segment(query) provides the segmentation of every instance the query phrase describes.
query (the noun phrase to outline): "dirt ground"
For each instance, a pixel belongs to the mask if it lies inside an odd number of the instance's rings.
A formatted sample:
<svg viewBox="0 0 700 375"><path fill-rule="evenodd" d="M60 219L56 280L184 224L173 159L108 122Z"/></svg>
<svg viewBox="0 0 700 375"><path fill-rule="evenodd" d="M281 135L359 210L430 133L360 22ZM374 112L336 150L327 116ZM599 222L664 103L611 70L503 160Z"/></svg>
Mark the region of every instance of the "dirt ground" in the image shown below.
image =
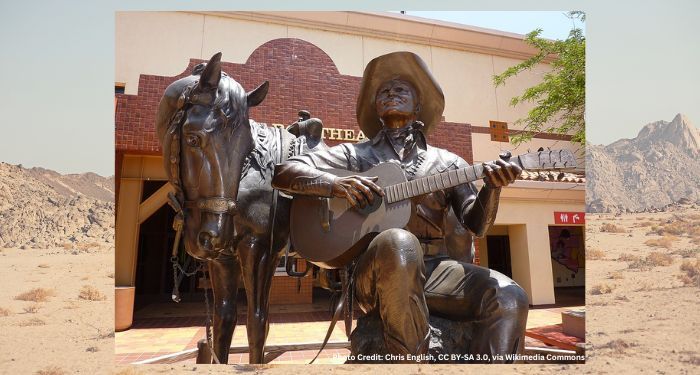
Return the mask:
<svg viewBox="0 0 700 375"><path fill-rule="evenodd" d="M379 371L398 371L409 374L478 372L485 374L546 374L564 372L598 374L648 373L675 374L696 373L700 360L700 315L698 311L700 292L697 275L700 252L700 211L692 206L676 212L615 215L599 214L587 216L587 363L583 365L518 365L500 366L468 365L384 365ZM3 249L0 256L5 281L0 291L0 373L55 374L83 373L132 374L169 373L224 373L237 372L275 374L344 373L375 373L379 368L368 365L311 366L236 366L164 365L113 367L113 249L101 249L77 252L62 249L44 250ZM48 294L46 302L23 301L15 298L35 288L45 288ZM42 299L42 293L33 292L28 299ZM98 290L84 290L87 284Z"/></svg>
<svg viewBox="0 0 700 375"><path fill-rule="evenodd" d="M43 369L44 374L78 373L87 374L110 373L114 350L114 251L109 248L70 250L61 248L48 250L26 249L0 249L0 265L3 280L0 295L0 373L13 374L33 374Z"/></svg>

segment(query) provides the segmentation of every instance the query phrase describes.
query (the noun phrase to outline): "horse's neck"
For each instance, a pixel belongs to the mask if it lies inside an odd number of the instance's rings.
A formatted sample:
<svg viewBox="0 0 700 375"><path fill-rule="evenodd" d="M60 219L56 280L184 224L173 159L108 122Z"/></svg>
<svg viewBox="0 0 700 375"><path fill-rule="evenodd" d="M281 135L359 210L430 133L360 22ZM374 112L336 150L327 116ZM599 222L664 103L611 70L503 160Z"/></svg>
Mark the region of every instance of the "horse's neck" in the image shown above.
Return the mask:
<svg viewBox="0 0 700 375"><path fill-rule="evenodd" d="M259 123L251 119L249 121L252 135L255 144L253 149L247 157L249 159L253 159L258 166L263 169L273 169L277 153L279 152L279 147L282 146L278 144L279 132L285 131L284 130L269 126L263 123Z"/></svg>

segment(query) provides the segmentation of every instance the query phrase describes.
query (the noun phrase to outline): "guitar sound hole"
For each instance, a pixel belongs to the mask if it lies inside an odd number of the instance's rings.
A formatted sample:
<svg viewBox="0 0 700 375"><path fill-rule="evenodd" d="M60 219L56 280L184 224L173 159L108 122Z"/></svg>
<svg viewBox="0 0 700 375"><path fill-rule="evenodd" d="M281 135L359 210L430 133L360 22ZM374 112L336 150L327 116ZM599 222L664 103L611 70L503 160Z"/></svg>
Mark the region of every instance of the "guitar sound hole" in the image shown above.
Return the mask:
<svg viewBox="0 0 700 375"><path fill-rule="evenodd" d="M366 216L377 210L382 204L383 198L375 192L373 192L374 196L374 203L370 205L365 206L364 208L357 208L357 211L361 214L365 216Z"/></svg>

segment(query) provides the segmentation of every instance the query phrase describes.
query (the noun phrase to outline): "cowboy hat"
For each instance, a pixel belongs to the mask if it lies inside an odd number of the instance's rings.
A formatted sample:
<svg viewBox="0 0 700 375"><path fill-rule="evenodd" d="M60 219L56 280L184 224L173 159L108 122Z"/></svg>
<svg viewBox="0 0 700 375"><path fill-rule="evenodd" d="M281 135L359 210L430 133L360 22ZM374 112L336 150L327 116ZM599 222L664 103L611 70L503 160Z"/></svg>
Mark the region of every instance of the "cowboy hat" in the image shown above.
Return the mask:
<svg viewBox="0 0 700 375"><path fill-rule="evenodd" d="M425 124L423 131L427 133L440 122L444 108L444 95L440 86L430 72L425 63L418 55L410 52L401 51L391 53L377 57L370 61L365 68L358 96L356 110L358 123L361 129L368 138L374 137L382 128L382 123L377 113L375 105L375 96L380 85L387 81L394 79L400 79L408 82L413 85L418 95L419 111L416 118Z"/></svg>

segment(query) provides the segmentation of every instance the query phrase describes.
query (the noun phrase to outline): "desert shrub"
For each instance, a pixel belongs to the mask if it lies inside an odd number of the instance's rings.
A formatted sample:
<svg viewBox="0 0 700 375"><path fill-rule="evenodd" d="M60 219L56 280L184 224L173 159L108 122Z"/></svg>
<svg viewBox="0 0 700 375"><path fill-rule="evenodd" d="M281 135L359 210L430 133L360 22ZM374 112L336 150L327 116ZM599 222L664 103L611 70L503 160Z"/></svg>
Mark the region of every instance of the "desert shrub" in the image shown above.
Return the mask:
<svg viewBox="0 0 700 375"><path fill-rule="evenodd" d="M32 304L32 305L24 307L23 309L25 312L26 313L37 313L39 310L41 306L40 304L36 303Z"/></svg>
<svg viewBox="0 0 700 375"><path fill-rule="evenodd" d="M620 226L610 223L604 223L601 225L600 232L617 233L627 233L627 230Z"/></svg>
<svg viewBox="0 0 700 375"><path fill-rule="evenodd" d="M693 258L700 254L700 248L695 248L693 249L682 249L673 251L672 254L681 256L683 258Z"/></svg>
<svg viewBox="0 0 700 375"><path fill-rule="evenodd" d="M49 366L36 372L35 375L64 375L68 373L59 367L55 366Z"/></svg>
<svg viewBox="0 0 700 375"><path fill-rule="evenodd" d="M594 260L603 259L605 258L605 253L603 250L596 248L590 248L586 249L586 258L590 260Z"/></svg>
<svg viewBox="0 0 700 375"><path fill-rule="evenodd" d="M615 287L605 283L601 283L601 284L594 285L591 289L591 294L596 295L608 294L611 293L614 288Z"/></svg>
<svg viewBox="0 0 700 375"><path fill-rule="evenodd" d="M20 328L21 327L34 326L42 326L46 324L42 319L36 318L31 318L33 319L26 320L19 323Z"/></svg>
<svg viewBox="0 0 700 375"><path fill-rule="evenodd" d="M5 317L10 315L11 313L12 312L8 309L1 307L0 308L0 317Z"/></svg>
<svg viewBox="0 0 700 375"><path fill-rule="evenodd" d="M98 247L99 247L99 243L95 242L90 242L88 243L78 243L76 247L78 250L85 251Z"/></svg>
<svg viewBox="0 0 700 375"><path fill-rule="evenodd" d="M637 223L637 227L649 227L653 226L653 223L649 221L645 221L643 222Z"/></svg>
<svg viewBox="0 0 700 375"><path fill-rule="evenodd" d="M680 267L681 273L680 278L682 282L686 285L692 285L700 288L700 258L696 258L695 260L684 260Z"/></svg>
<svg viewBox="0 0 700 375"><path fill-rule="evenodd" d="M635 260L628 264L628 269L632 269L641 270L643 271L651 269L651 265L646 261L648 260L639 258L640 259Z"/></svg>
<svg viewBox="0 0 700 375"><path fill-rule="evenodd" d="M601 348L607 348L611 349L614 353L619 354L623 354L625 350L631 347L636 346L635 344L629 343L621 339L616 339L614 340L609 342L601 346Z"/></svg>
<svg viewBox="0 0 700 375"><path fill-rule="evenodd" d="M74 249L73 248L73 243L69 242L65 242L60 245L63 249L68 250Z"/></svg>
<svg viewBox="0 0 700 375"><path fill-rule="evenodd" d="M28 291L16 296L15 299L18 300L36 302L45 302L49 300L49 297L55 296L55 292L51 289L39 288L35 288L29 291Z"/></svg>
<svg viewBox="0 0 700 375"><path fill-rule="evenodd" d="M646 257L646 261L648 262L650 266L667 266L673 264L673 259L670 255L657 252L652 252Z"/></svg>
<svg viewBox="0 0 700 375"><path fill-rule="evenodd" d="M676 219L678 220L670 221L653 229L658 235L668 235L681 236L686 235L691 237L700 235L700 222L696 222L688 221L684 219Z"/></svg>
<svg viewBox="0 0 700 375"><path fill-rule="evenodd" d="M629 264L627 268L631 269L648 270L654 267L661 266L668 266L673 263L673 259L671 255L657 252L651 252L646 258L642 259L638 259Z"/></svg>
<svg viewBox="0 0 700 375"><path fill-rule="evenodd" d="M646 245L652 247L662 247L668 249L669 249L673 246L673 242L677 240L678 240L678 238L674 236L670 236L666 235L662 237L657 239L650 239L646 241L645 242Z"/></svg>
<svg viewBox="0 0 700 375"><path fill-rule="evenodd" d="M623 279L624 277L624 276L621 271L615 271L611 273L610 272L609 277L611 279Z"/></svg>
<svg viewBox="0 0 700 375"><path fill-rule="evenodd" d="M86 285L81 288L79 295L79 298L82 299L92 301L101 301L106 299L106 296L94 287L89 285Z"/></svg>
<svg viewBox="0 0 700 375"><path fill-rule="evenodd" d="M627 253L624 253L620 255L617 260L620 261L636 261L640 259L640 257L639 256Z"/></svg>

